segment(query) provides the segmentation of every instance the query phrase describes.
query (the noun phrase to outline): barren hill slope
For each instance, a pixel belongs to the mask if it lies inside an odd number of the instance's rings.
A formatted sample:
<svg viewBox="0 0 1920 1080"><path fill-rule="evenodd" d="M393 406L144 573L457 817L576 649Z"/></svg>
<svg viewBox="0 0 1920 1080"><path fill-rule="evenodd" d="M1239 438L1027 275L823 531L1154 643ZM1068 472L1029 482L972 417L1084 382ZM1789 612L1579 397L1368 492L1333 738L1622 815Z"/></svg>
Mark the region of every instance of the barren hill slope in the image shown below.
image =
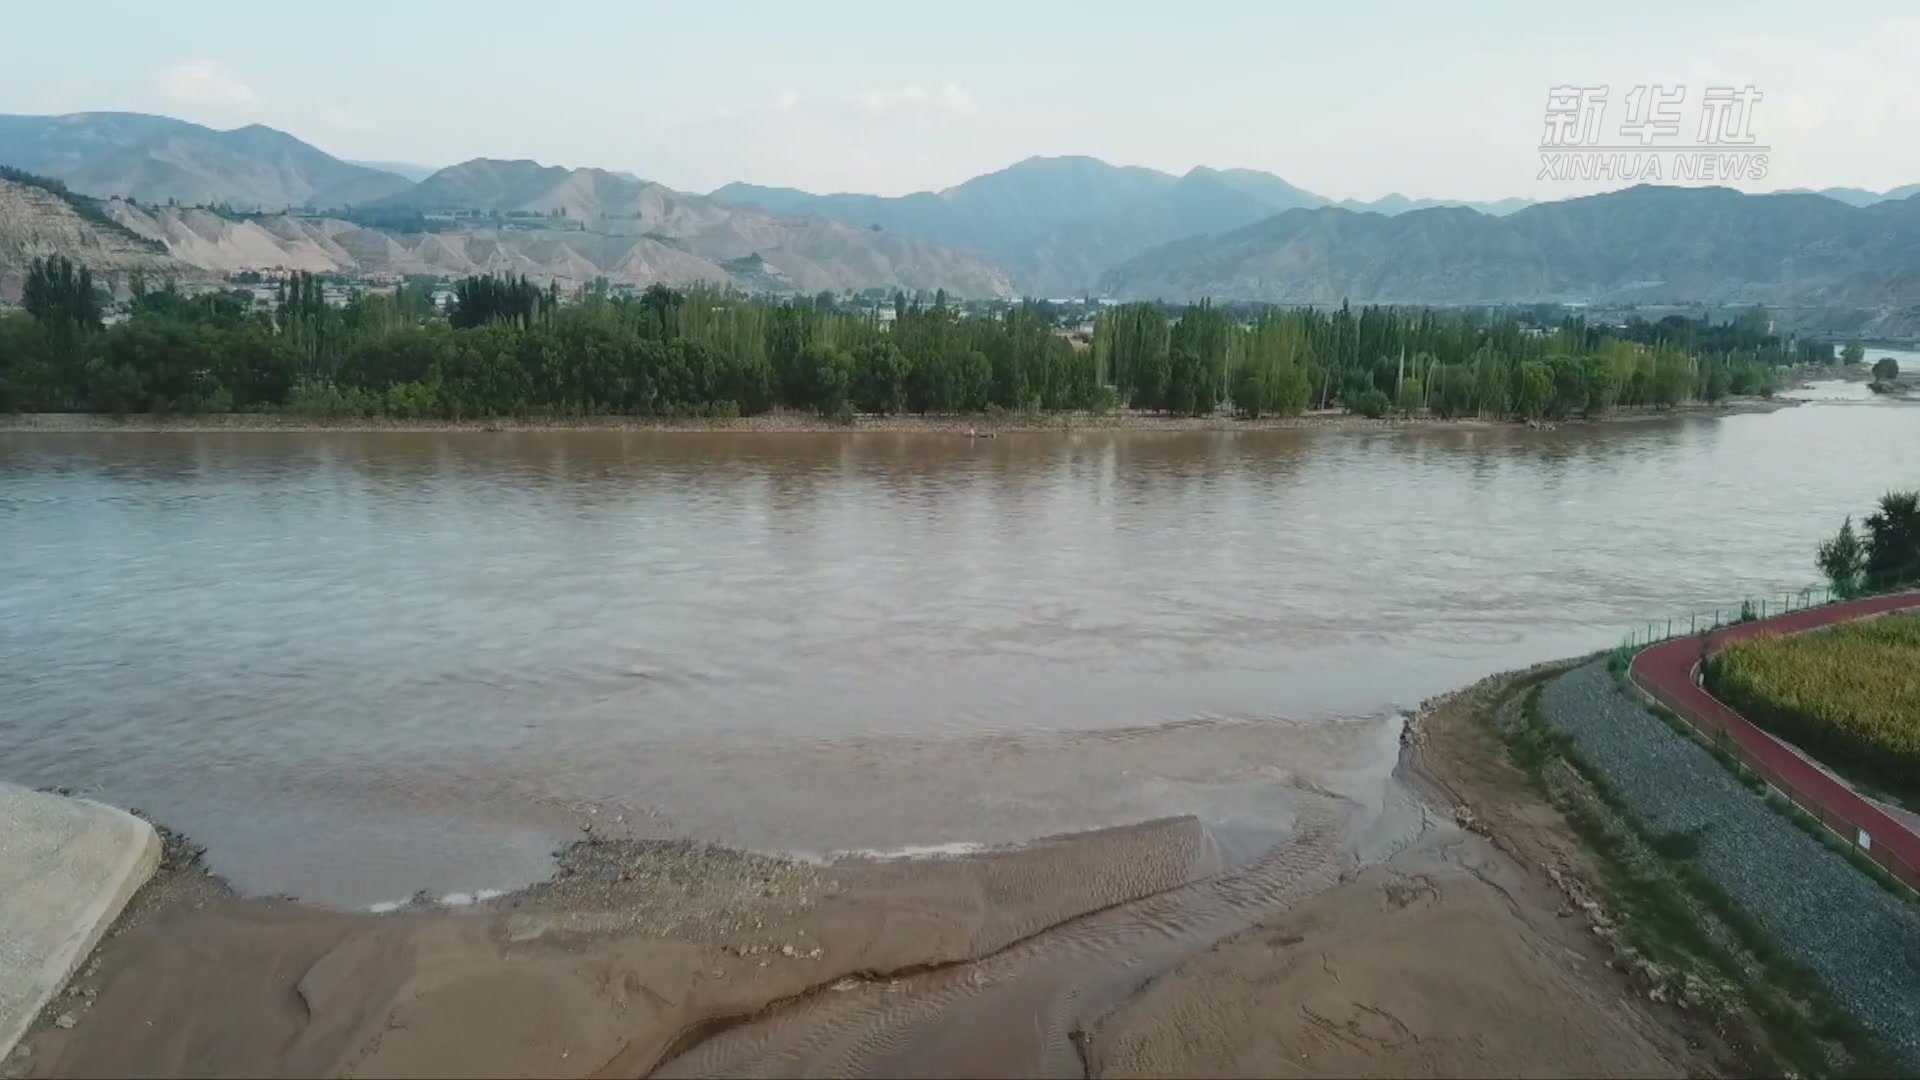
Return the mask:
<svg viewBox="0 0 1920 1080"><path fill-rule="evenodd" d="M1015 293L1007 272L982 257L945 248L932 241L815 217L789 219L754 207L736 207L604 170L549 167L533 162L478 159L441 170L404 192L368 205L374 216L361 218L392 229L322 215L232 214L113 200L107 211L134 232L160 241L182 259L217 273L276 268L368 274L434 274L512 273L573 287L600 277L628 285L714 283L756 291L803 291L901 287L971 297L1009 297Z"/></svg>
<svg viewBox="0 0 1920 1080"><path fill-rule="evenodd" d="M336 218L298 215L223 216L206 210L142 206L118 200L105 204L108 213L138 235L159 240L179 259L218 274L279 268L357 274L461 276L478 273L507 273L574 287L601 277L623 285L724 283L754 291L815 291L871 288L944 289L955 296L1012 296L1012 284L998 267L918 239L871 232L837 222L781 219L758 212L738 213L711 205L688 204L656 185L647 185L631 219L604 219L590 229L568 222L471 222L437 231L392 232Z"/></svg>
<svg viewBox="0 0 1920 1080"><path fill-rule="evenodd" d="M164 251L108 221L91 218L76 208L87 201L31 184L0 177L0 298L15 300L34 258L63 255L89 267L98 279L113 286L123 286L136 272L158 279L169 275L188 278L203 276Z"/></svg>

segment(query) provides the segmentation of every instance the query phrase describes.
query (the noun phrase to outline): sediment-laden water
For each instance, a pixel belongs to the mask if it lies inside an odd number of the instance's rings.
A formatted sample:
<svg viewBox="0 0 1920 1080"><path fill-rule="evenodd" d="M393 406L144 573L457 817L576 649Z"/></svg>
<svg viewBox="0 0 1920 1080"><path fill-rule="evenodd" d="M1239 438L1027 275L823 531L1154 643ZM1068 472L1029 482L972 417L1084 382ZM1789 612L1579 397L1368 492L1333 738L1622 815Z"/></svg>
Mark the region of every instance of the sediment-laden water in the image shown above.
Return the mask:
<svg viewBox="0 0 1920 1080"><path fill-rule="evenodd" d="M1391 753L1395 711L1487 673L1611 645L1636 621L1813 583L1813 543L1890 487L1920 485L1920 408L1866 400L1858 386L1776 413L1590 426L1012 435L545 433L0 434L0 780L75 788L149 811L208 845L210 862L242 888L344 905L520 884L544 874L554 845L581 829L699 837L802 854L994 844L1101 825L1192 813L1222 848L1254 861L1331 791L1364 806Z"/></svg>

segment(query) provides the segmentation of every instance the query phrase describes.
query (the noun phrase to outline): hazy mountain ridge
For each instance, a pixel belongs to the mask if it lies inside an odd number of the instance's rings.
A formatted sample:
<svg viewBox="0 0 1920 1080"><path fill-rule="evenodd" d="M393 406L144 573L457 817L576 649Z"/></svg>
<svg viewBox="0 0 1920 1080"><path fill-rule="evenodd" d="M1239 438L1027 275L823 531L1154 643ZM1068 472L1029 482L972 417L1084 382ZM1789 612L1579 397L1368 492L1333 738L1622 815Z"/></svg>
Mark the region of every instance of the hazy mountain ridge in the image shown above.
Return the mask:
<svg viewBox="0 0 1920 1080"><path fill-rule="evenodd" d="M1864 207L1887 201L1899 201L1920 193L1920 182L1894 188L1884 192L1878 192L1856 187L1831 187L1817 190L1805 188L1784 189L1780 194L1816 194L1857 207Z"/></svg>
<svg viewBox="0 0 1920 1080"><path fill-rule="evenodd" d="M1146 250L1182 238L1231 231L1290 208L1328 206L1333 201L1261 170L1197 167L1180 176L1140 167L1119 167L1088 157L1035 157L944 190L893 197L851 194L815 195L794 189L731 183L711 193L719 202L754 205L787 214L810 214L925 236L987 252L1007 266L1024 292L1051 295L1075 294L1087 290L1105 271ZM1346 205L1394 214L1426 206L1463 205L1443 200L1415 200L1393 194L1375 204L1347 201ZM1490 204L1469 204L1493 212L1510 212L1528 201L1513 199Z"/></svg>
<svg viewBox="0 0 1920 1080"><path fill-rule="evenodd" d="M440 170L415 187L372 205L376 209L409 209L429 215L456 213L532 217L543 240L573 253L621 251L637 238L660 248L648 264L678 267L670 282L685 283L697 267L701 280L732 281L748 288L788 288L805 291L899 287L982 297L1014 296L1013 282L999 266L979 255L953 250L909 234L874 230L823 217L790 217L747 206L734 206L605 170L543 166L533 161L477 159ZM614 281L647 283L628 274L610 272L605 257L587 257ZM489 233L508 246L525 247L512 232ZM666 256L676 249L694 262ZM575 274L555 273L569 281Z"/></svg>
<svg viewBox="0 0 1920 1080"><path fill-rule="evenodd" d="M348 160L349 164L397 175L411 182L417 183L438 171L441 167L410 162L394 161Z"/></svg>
<svg viewBox="0 0 1920 1080"><path fill-rule="evenodd" d="M1391 216L1423 209L1452 208L1464 208L1492 216L1503 216L1536 204L1535 200L1519 197L1488 201L1435 199L1429 198L1413 198L1397 193L1391 193L1378 199L1367 201L1347 199L1334 204L1341 208L1363 212L1374 212Z"/></svg>
<svg viewBox="0 0 1920 1080"><path fill-rule="evenodd" d="M1026 291L1055 296L1082 293L1106 270L1143 251L1180 238L1229 231L1297 205L1317 205L1318 198L1264 174L1254 174L1272 183L1251 182L1212 170L1196 169L1160 190L1125 202L1107 213L1057 226L1015 245L1000 256Z"/></svg>
<svg viewBox="0 0 1920 1080"><path fill-rule="evenodd" d="M1151 250L1115 268L1100 281L1101 292L1125 298L1214 298L1295 303L1382 302L1435 305L1549 301L1721 302L1872 307L1919 302L1920 199L1881 202L1861 209L1818 195L1747 195L1724 188L1644 188L1536 205L1499 218L1460 208L1419 210L1391 217L1332 208L1295 210L1219 236L1191 238Z"/></svg>
<svg viewBox="0 0 1920 1080"><path fill-rule="evenodd" d="M754 205L777 213L814 215L924 237L945 244L1001 255L1028 239L1077 220L1100 217L1171 186L1176 178L1147 168L1113 166L1092 157L1032 158L940 191L891 196L848 193L817 195L795 189L732 183L715 190L710 197L731 205Z"/></svg>
<svg viewBox="0 0 1920 1080"><path fill-rule="evenodd" d="M131 113L83 113L60 116L0 116L0 163L60 180L79 193L100 197L130 198L158 205L172 201L185 205L224 204L245 208L340 207L378 200L411 186L411 181L395 174L344 162L290 135L257 124L225 131L170 118Z"/></svg>

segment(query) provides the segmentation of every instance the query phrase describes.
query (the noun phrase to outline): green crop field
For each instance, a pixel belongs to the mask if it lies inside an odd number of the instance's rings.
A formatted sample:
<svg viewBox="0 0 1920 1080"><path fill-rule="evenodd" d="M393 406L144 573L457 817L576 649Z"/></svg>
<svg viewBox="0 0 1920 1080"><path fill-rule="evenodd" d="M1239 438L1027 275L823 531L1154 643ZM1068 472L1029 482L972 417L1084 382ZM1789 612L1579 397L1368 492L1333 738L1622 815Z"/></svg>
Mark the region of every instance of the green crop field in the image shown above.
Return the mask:
<svg viewBox="0 0 1920 1080"><path fill-rule="evenodd" d="M1849 774L1908 802L1920 796L1920 615L1893 615L1791 637L1764 637L1732 645L1710 661L1705 675L1709 689L1757 723Z"/></svg>

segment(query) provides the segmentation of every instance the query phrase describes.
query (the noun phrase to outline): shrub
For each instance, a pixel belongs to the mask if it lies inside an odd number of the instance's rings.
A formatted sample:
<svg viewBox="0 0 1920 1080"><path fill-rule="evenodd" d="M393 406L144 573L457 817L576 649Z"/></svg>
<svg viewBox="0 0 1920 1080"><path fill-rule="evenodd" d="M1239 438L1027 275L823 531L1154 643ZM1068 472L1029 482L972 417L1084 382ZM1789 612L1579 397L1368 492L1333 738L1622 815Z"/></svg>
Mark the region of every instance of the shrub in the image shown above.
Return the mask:
<svg viewBox="0 0 1920 1080"><path fill-rule="evenodd" d="M289 394L286 409L293 414L323 419L344 419L370 417L378 413L383 402L379 394L352 388L341 388L330 382L303 379L296 382Z"/></svg>
<svg viewBox="0 0 1920 1080"><path fill-rule="evenodd" d="M1866 553L1848 517L1834 537L1819 544L1817 551L1817 563L1837 594L1843 597L1854 596L1859 590L1866 567Z"/></svg>
<svg viewBox="0 0 1920 1080"><path fill-rule="evenodd" d="M1877 582L1895 583L1920 568L1920 491L1889 492L1882 497L1877 510L1865 519L1865 573Z"/></svg>
<svg viewBox="0 0 1920 1080"><path fill-rule="evenodd" d="M439 393L437 387L415 382L399 383L388 388L384 396L384 412L395 417L410 419L425 418L440 415Z"/></svg>

